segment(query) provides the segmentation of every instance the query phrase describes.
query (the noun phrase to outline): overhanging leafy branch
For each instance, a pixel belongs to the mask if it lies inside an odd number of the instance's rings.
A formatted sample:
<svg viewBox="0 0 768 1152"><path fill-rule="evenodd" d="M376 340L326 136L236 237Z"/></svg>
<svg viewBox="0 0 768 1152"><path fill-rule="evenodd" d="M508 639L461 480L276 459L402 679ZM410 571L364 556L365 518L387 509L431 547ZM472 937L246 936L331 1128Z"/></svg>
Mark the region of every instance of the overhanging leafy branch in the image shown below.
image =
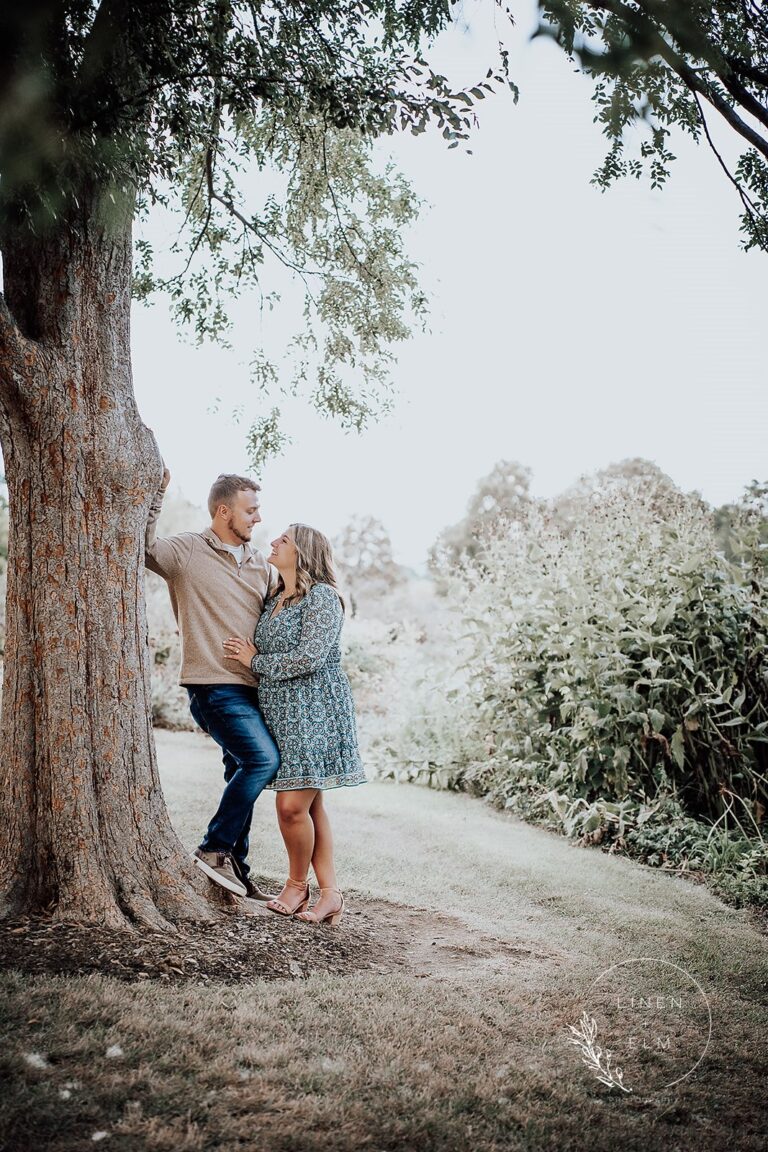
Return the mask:
<svg viewBox="0 0 768 1152"><path fill-rule="evenodd" d="M611 143L610 152L594 179L603 189L622 175L640 176L648 165L653 185L659 186L666 180L673 157L667 142L675 126L697 138L702 134L742 199L744 246L768 249L768 176L768 24L761 7L746 2L736 6L723 0L568 0L540 0L540 34L550 34L596 83L594 98L598 107L597 118ZM732 131L750 146L733 171L725 164L707 123L702 103L706 101ZM636 122L645 122L650 130L637 159L626 155L626 129Z"/></svg>

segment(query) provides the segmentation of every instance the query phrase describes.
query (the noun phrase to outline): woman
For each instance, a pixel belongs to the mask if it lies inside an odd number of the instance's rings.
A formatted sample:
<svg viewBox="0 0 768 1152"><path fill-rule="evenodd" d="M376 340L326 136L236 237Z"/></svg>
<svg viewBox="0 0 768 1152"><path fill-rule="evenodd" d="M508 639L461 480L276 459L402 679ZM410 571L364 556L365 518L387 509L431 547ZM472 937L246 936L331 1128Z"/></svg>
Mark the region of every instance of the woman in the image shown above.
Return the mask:
<svg viewBox="0 0 768 1152"><path fill-rule="evenodd" d="M270 787L277 791L277 815L289 857L289 876L279 896L265 905L274 912L314 923L338 923L345 903L335 874L331 828L323 803L324 789L363 783L366 779L358 750L352 697L348 681L341 668L339 639L343 621L343 602L337 590L330 545L325 535L306 525L293 523L273 544L268 560L277 568L280 577L275 594L266 601L254 635L255 644L234 636L223 642L228 658L237 659L257 676L259 707L280 751L280 769ZM311 863L321 892L318 901L307 911L310 896L307 875Z"/></svg>

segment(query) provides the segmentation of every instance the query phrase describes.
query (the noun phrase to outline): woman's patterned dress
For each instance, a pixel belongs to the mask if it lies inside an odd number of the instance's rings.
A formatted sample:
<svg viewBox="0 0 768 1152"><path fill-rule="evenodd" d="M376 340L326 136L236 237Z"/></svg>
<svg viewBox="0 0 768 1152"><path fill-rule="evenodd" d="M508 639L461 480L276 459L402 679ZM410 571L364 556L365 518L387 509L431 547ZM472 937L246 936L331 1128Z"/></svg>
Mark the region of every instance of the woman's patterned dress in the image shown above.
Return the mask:
<svg viewBox="0 0 768 1152"><path fill-rule="evenodd" d="M283 607L274 619L270 618L278 596L267 599L253 637L258 653L251 662L252 671L259 676L258 691L259 707L280 751L280 770L269 788L280 790L312 788L323 789L363 783L366 777L358 750L353 700L349 683L341 667L340 636L344 614L338 595L327 583L314 584L306 596L296 604Z"/></svg>

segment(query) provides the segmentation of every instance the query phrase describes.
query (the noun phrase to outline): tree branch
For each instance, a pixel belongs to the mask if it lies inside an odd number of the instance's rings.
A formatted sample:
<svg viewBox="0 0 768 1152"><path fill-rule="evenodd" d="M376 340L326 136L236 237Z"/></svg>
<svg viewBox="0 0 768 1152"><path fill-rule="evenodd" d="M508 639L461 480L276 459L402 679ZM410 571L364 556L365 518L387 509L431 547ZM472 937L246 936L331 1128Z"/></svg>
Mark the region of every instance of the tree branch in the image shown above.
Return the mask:
<svg viewBox="0 0 768 1152"><path fill-rule="evenodd" d="M288 269L294 271L303 277L310 275L320 275L320 271L296 264L281 252L256 225L254 221L245 216L237 207L231 197L218 193L213 186L209 183L208 194L210 199L220 204L249 231L253 233L266 248Z"/></svg>
<svg viewBox="0 0 768 1152"><path fill-rule="evenodd" d="M109 97L108 104L110 109L140 105L143 92L147 89L141 45L149 42L148 25L157 33L162 29L162 24L172 7L172 0L144 0L137 3L133 0L100 0L90 30L84 42L79 75L82 91L88 94L106 82L105 91L96 92L100 106Z"/></svg>
<svg viewBox="0 0 768 1152"><path fill-rule="evenodd" d="M64 17L61 0L29 0L23 5L7 3L0 5L0 101L5 101L22 73L27 70L31 61L38 65L43 54L52 51L55 59L59 57L66 42Z"/></svg>
<svg viewBox="0 0 768 1152"><path fill-rule="evenodd" d="M340 210L330 177L328 166L326 142L327 125L323 129L322 145L323 165L327 188L330 194L340 231L346 246L360 270L363 281L370 283L373 279L380 282L380 278L372 276L365 264L360 260L348 236L347 231L342 220Z"/></svg>
<svg viewBox="0 0 768 1152"><path fill-rule="evenodd" d="M708 85L702 83L694 71L670 50L659 52L692 91L701 95L715 108L731 127L758 151L768 159L768 142L742 119L721 95ZM659 36L660 41L667 48L665 40Z"/></svg>
<svg viewBox="0 0 768 1152"><path fill-rule="evenodd" d="M712 139L703 109L698 94L694 92L694 99L698 109L700 121L710 148L726 176L736 189L747 213L753 222L758 212L756 207L742 186L727 166Z"/></svg>
<svg viewBox="0 0 768 1152"><path fill-rule="evenodd" d="M731 72L728 76L720 77L724 86L737 101L760 123L768 129L768 111L744 85L733 77L735 73Z"/></svg>
<svg viewBox="0 0 768 1152"><path fill-rule="evenodd" d="M211 205L216 202L222 205L232 217L238 220L248 232L252 232L267 249L286 267L302 276L306 285L305 277L312 271L298 266L287 258L250 219L241 213L230 196L216 192L214 174L216 151L220 140L222 100L220 81L215 85L209 143L206 148L205 159L205 176L207 187L209 209L203 229L197 239L192 255L201 242L210 221ZM218 7L219 18L215 34L219 39L224 37L224 17L229 11L229 0L220 0Z"/></svg>
<svg viewBox="0 0 768 1152"><path fill-rule="evenodd" d="M733 56L723 57L736 75L742 75L756 84L768 88L768 73L750 64L741 58Z"/></svg>
<svg viewBox="0 0 768 1152"><path fill-rule="evenodd" d="M719 92L709 84L704 82L695 70L672 47L649 18L636 10L627 8L620 0L586 0L587 6L595 11L603 12L608 11L643 34L650 50L661 57L682 80L691 91L704 97L720 114L737 133L768 159L768 142L754 129L742 119ZM726 80L715 72L724 85Z"/></svg>
<svg viewBox="0 0 768 1152"><path fill-rule="evenodd" d="M110 57L114 48L115 34L120 32L120 11L124 4L124 0L101 0L96 10L90 30L84 41L80 71L81 78L85 81L92 81L102 70L105 63Z"/></svg>

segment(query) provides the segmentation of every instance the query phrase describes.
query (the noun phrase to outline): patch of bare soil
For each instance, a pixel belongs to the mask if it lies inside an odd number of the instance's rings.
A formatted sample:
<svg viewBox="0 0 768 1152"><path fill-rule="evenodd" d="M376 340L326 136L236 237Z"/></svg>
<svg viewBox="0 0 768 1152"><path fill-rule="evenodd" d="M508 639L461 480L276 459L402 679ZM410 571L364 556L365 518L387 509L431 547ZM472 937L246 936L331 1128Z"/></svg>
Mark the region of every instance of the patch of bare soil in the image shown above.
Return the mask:
<svg viewBox="0 0 768 1152"><path fill-rule="evenodd" d="M364 971L409 971L417 977L458 978L471 972L505 972L527 961L552 958L525 947L470 930L459 918L379 900L350 896L339 926L311 925L275 914L253 900L235 901L219 923L182 923L176 932L112 930L38 917L0 923L0 970L17 969L29 974L76 975L99 973L127 982L154 980L169 984L221 982L232 985L262 979L304 978L318 972L341 975Z"/></svg>
<svg viewBox="0 0 768 1152"><path fill-rule="evenodd" d="M539 951L526 946L472 930L458 917L380 900L367 899L356 902L355 908L361 928L377 941L378 955L372 967L384 972L404 969L419 977L456 978L468 973L490 972L495 974L512 970L524 962L554 959L559 953Z"/></svg>

